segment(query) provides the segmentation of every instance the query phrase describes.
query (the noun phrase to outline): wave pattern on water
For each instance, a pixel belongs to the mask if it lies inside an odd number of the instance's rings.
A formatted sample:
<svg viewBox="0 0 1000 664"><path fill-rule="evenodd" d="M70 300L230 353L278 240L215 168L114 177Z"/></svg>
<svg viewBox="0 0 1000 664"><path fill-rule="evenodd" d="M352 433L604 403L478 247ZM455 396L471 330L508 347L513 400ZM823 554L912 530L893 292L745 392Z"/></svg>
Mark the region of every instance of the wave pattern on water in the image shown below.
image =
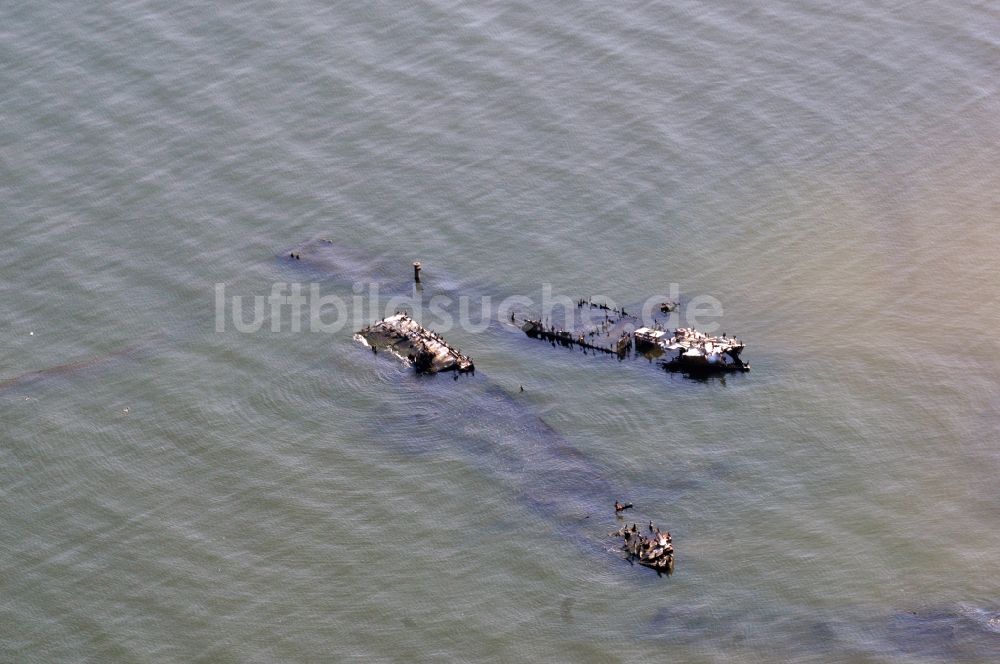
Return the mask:
<svg viewBox="0 0 1000 664"><path fill-rule="evenodd" d="M638 658L659 647L690 661L989 659L996 649L997 451L1000 368L995 358L1000 157L1000 21L991 3L750 2L729 6L693 2L568 5L543 1L321 3L314 0L197 3L142 0L99 4L7 3L0 10L0 190L3 378L26 376L0 393L0 481L8 572L0 583L0 649L8 660L303 661L360 657L601 661ZM485 370L471 381L426 380L338 334L214 331L214 284L238 295L268 294L274 281L315 283L347 297L354 282L376 274L388 294L405 289L412 260L424 261L428 294L536 294L543 282L572 297L602 294L623 303L680 284L683 302L706 293L724 302L723 328L748 340L751 374L707 383L541 345L503 328L448 333ZM606 555L598 514L619 490L676 533L679 572L667 581L625 570ZM346 249L336 262L290 265L279 252L322 235ZM83 363L153 339L139 352L88 368Z"/></svg>

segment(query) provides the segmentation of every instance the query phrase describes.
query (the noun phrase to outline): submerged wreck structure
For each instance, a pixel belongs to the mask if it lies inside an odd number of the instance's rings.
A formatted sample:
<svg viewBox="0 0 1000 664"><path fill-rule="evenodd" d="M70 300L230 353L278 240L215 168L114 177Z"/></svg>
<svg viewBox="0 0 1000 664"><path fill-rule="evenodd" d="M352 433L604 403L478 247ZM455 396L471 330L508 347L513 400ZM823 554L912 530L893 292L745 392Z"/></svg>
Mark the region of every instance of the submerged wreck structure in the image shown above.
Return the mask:
<svg viewBox="0 0 1000 664"><path fill-rule="evenodd" d="M673 336L668 337L667 332L661 329L644 327L636 330L633 334L637 350L657 349L667 352L677 352L661 362L664 368L671 371L689 371L700 372L723 371L749 371L751 365L741 359L740 355L745 347L745 343L736 338L728 337L724 334L720 337L707 335L692 328L677 328Z"/></svg>
<svg viewBox="0 0 1000 664"><path fill-rule="evenodd" d="M520 321L512 314L511 322L520 323L522 330L530 337L567 347L576 347L597 352L609 353L624 357L633 346L631 331L642 322L638 317L627 313L624 308L618 309L580 299L576 304L576 312L570 311L566 327L551 325L546 320L527 318Z"/></svg>
<svg viewBox="0 0 1000 664"><path fill-rule="evenodd" d="M527 336L549 342L554 346L574 347L616 355L622 360L633 350L651 360L661 357L661 364L665 370L693 373L749 371L750 365L739 357L746 345L741 340L723 335L719 337L709 335L691 328L677 328L671 336L665 325L667 317L657 318L657 312L650 312L652 319L646 321L622 308L616 308L582 299L576 302L575 312L570 312L563 326L550 325L548 321L528 317L520 320L512 313L510 321L520 326ZM669 314L677 309L677 302L665 302L659 306L659 314Z"/></svg>
<svg viewBox="0 0 1000 664"><path fill-rule="evenodd" d="M388 350L399 357L412 363L417 373L435 373L449 371L463 373L476 371L472 359L451 346L439 335L423 327L405 313L399 312L365 328L356 333L375 353L380 349Z"/></svg>
<svg viewBox="0 0 1000 664"><path fill-rule="evenodd" d="M661 531L650 522L648 534L640 531L634 522L631 526L625 525L608 536L621 538L623 542L621 547L626 553L628 560L637 562L641 565L652 568L662 573L672 574L674 566L674 555L671 534L667 531Z"/></svg>

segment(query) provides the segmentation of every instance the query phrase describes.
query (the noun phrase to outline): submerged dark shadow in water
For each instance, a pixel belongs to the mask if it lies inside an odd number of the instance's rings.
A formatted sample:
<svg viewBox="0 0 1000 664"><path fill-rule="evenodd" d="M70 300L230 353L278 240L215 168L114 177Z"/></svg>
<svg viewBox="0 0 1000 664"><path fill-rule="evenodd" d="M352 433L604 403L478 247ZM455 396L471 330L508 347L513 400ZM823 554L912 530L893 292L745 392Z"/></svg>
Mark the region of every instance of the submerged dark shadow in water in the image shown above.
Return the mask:
<svg viewBox="0 0 1000 664"><path fill-rule="evenodd" d="M382 441L412 457L426 454L423 441L431 441L432 448L439 448L443 439L450 449L458 451L463 461L511 494L521 506L543 517L559 537L574 541L586 550L606 552L608 543L602 535L615 528L613 504L616 496L624 493L622 484L609 479L610 470L574 446L513 396L478 373L455 381L445 376L400 375L398 384L386 384L388 410L378 414L376 421Z"/></svg>
<svg viewBox="0 0 1000 664"><path fill-rule="evenodd" d="M0 381L0 394L11 390L32 387L44 381L72 377L90 370L104 369L110 367L117 361L138 357L141 353L151 348L155 338L126 345L108 353L88 357L83 359L17 375Z"/></svg>
<svg viewBox="0 0 1000 664"><path fill-rule="evenodd" d="M672 604L655 610L649 622L646 638L663 646L676 645L716 648L722 651L745 648L759 653L764 647L773 661L822 658L821 661L867 661L872 659L905 662L994 662L1000 649L1000 612L994 608L962 606L948 606L916 611L905 611L880 618L862 618L841 613L836 617L805 614L798 616L749 616L733 611L720 613L718 606L707 607L701 604L690 606ZM761 623L774 623L765 629L766 645L762 642Z"/></svg>
<svg viewBox="0 0 1000 664"><path fill-rule="evenodd" d="M995 608L960 606L900 612L892 616L884 628L886 643L898 653L926 658L934 658L950 661L973 662L997 661L1000 651L1000 610Z"/></svg>

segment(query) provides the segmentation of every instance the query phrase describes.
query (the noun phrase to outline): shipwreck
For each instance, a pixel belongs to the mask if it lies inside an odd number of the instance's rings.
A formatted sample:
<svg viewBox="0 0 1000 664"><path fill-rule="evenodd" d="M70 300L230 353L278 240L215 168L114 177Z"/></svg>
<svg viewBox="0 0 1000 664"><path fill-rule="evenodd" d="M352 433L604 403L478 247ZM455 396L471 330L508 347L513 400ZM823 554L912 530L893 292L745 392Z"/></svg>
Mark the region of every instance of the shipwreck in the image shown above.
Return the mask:
<svg viewBox="0 0 1000 664"><path fill-rule="evenodd" d="M357 336L376 353L380 349L387 350L400 358L410 362L418 373L434 373L452 371L463 373L475 371L473 360L448 344L440 335L423 327L406 313L398 312L394 315L387 317L358 331Z"/></svg>
<svg viewBox="0 0 1000 664"><path fill-rule="evenodd" d="M512 313L511 322L520 324L522 330L530 337L567 347L579 347L585 350L614 354L623 359L633 347L631 332L642 321L637 317L627 313L624 308L619 309L585 300L578 300L574 311L570 311L564 326L558 326L541 319L525 318L518 320Z"/></svg>
<svg viewBox="0 0 1000 664"><path fill-rule="evenodd" d="M621 547L629 561L633 561L662 573L672 574L674 566L674 553L671 534L667 531L661 531L650 522L648 534L641 531L634 523L630 526L624 525L618 530L608 535L622 539L623 543Z"/></svg>
<svg viewBox="0 0 1000 664"><path fill-rule="evenodd" d="M677 328L671 337L664 329L643 327L634 331L633 336L636 348L641 351L658 350L668 354L661 364L665 369L673 371L709 372L716 371L749 371L751 366L740 357L746 343L738 339L726 336L712 336L691 328Z"/></svg>
<svg viewBox="0 0 1000 664"><path fill-rule="evenodd" d="M671 334L664 325L666 318L650 312L650 319L645 321L637 315L626 311L624 307L618 308L581 299L576 302L575 311L570 311L562 325L550 324L547 320L529 317L518 319L513 313L509 321L520 326L527 336L549 342L553 346L576 347L591 351L616 355L620 359L625 359L631 351L650 359L658 359L665 370L693 373L705 373L739 371L749 371L750 365L740 357L746 345L741 339L726 336L712 336L692 328L680 327ZM668 314L676 310L678 305L674 302L664 302L659 307L660 314Z"/></svg>

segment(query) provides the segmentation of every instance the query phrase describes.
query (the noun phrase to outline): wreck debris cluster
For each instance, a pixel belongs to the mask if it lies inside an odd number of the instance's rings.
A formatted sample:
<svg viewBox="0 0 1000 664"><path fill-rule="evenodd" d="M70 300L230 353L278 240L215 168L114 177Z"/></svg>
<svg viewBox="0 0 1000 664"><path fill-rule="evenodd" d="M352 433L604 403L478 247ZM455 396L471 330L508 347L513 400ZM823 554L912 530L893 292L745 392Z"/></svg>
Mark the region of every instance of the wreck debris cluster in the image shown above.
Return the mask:
<svg viewBox="0 0 1000 664"><path fill-rule="evenodd" d="M671 534L667 531L661 531L650 522L648 534L640 531L636 524L624 525L618 530L609 534L609 536L623 539L622 549L626 552L628 560L633 561L661 572L672 573L674 565L674 554Z"/></svg>
<svg viewBox="0 0 1000 664"><path fill-rule="evenodd" d="M738 357L744 345L736 339L710 337L689 328L679 328L669 339L661 323L654 320L654 328L637 327L641 322L639 318L621 309L580 299L575 305L576 314L565 330L548 325L548 321L526 318L520 321L522 330L530 336L541 338L556 344L616 354L621 358L634 347L638 351L647 348L661 353L666 350L682 350L681 356L693 355L692 350L698 350L708 363L715 363L723 353L741 367L745 367ZM359 330L355 337L376 352L382 348L405 360L410 361L418 373L435 373L447 371L475 373L473 359L453 347L438 334L422 326L405 312L399 311ZM640 532L636 524L624 525L608 536L621 538L621 550L625 552L627 560L669 575L674 570L674 552L671 534L667 531L660 531L650 520L647 532ZM623 512L634 507L617 499L614 505L616 516L620 519ZM678 303L664 302L659 305L660 313L670 313L676 309ZM421 263L413 262L413 278L416 285L420 283ZM301 254L294 250L289 255L290 260L301 260ZM511 313L510 322L517 324L516 314ZM592 312L597 309L596 323Z"/></svg>
<svg viewBox="0 0 1000 664"><path fill-rule="evenodd" d="M603 352L624 355L632 346L632 339L624 330L616 337L609 340L604 330L600 328L579 333L575 333L553 326L547 326L540 320L525 320L521 328L529 337L536 338L566 346L578 346L582 348Z"/></svg>
<svg viewBox="0 0 1000 664"><path fill-rule="evenodd" d="M591 301L581 299L576 302L576 311L570 311L566 327L559 327L541 319L524 318L520 322L512 313L511 322L520 323L523 331L530 337L539 339L567 347L578 347L588 350L613 354L623 357L633 348L631 331L642 322L639 318L626 312L624 308L619 309Z"/></svg>
<svg viewBox="0 0 1000 664"><path fill-rule="evenodd" d="M418 373L435 373L447 371L454 371L462 373L475 371L473 360L448 344L440 335L423 327L405 313L399 312L359 331L358 335L375 351L382 348L410 361Z"/></svg>
<svg viewBox="0 0 1000 664"><path fill-rule="evenodd" d="M512 313L511 322L520 325L527 336L550 342L554 346L574 347L617 355L622 360L633 350L651 359L661 357L661 366L670 371L707 372L749 371L750 365L739 357L746 346L744 342L726 335L712 336L691 328L677 328L671 336L662 321L654 319L647 326L638 316L628 313L624 307L620 309L582 299L576 302L576 311L570 311L564 326L551 325L546 320L527 317L519 320ZM664 302L659 305L660 312L668 314L677 309L677 302Z"/></svg>
<svg viewBox="0 0 1000 664"><path fill-rule="evenodd" d="M641 327L633 333L637 350L644 351L651 349L658 349L664 351L677 351L676 355L671 356L662 363L665 369L672 370L745 371L749 371L751 365L741 359L740 355L745 347L745 343L736 338L725 336L711 336L691 328L677 328L673 336L668 338L665 330L653 328Z"/></svg>

